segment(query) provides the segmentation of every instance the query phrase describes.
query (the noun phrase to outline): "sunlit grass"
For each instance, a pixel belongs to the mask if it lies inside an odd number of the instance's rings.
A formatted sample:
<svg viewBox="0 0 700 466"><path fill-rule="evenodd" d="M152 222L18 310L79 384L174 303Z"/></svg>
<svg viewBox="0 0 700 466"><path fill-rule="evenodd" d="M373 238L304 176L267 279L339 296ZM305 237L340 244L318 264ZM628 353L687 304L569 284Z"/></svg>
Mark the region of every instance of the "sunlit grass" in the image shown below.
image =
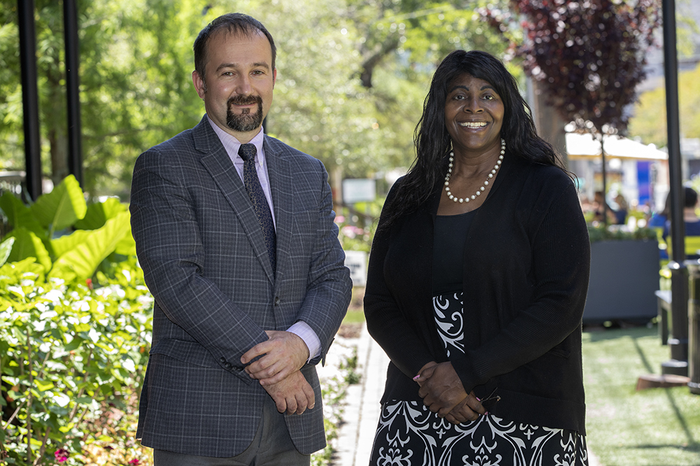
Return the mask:
<svg viewBox="0 0 700 466"><path fill-rule="evenodd" d="M588 446L604 466L618 466L639 465L668 466L700 465L700 396L691 394L687 386L665 389L657 388L636 392L635 387L639 376L654 373L659 374L662 362L670 359L670 348L661 345L656 328L639 327L630 329L611 329L584 333L583 339L584 365L584 381L586 386Z"/></svg>

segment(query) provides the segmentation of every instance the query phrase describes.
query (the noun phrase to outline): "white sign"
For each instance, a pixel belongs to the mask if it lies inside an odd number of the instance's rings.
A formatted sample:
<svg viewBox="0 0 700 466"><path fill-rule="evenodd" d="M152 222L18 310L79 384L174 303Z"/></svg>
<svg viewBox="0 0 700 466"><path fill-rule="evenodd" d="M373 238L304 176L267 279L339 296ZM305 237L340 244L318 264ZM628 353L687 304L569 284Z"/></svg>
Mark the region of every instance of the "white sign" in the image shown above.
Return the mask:
<svg viewBox="0 0 700 466"><path fill-rule="evenodd" d="M360 286L362 287L366 285L367 267L367 253L363 251L345 251L346 258L345 261L345 265L349 268L353 286Z"/></svg>
<svg viewBox="0 0 700 466"><path fill-rule="evenodd" d="M343 202L349 204L366 201L374 201L376 197L376 181L373 179L344 179L342 183L343 193Z"/></svg>

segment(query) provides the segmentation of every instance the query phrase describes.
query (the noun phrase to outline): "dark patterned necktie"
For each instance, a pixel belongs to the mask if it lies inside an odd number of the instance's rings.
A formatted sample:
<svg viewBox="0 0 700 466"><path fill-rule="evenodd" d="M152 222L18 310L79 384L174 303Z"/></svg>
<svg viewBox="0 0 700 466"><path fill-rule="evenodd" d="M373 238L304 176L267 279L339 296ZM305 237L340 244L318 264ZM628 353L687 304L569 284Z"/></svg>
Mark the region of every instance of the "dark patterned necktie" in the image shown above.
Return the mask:
<svg viewBox="0 0 700 466"><path fill-rule="evenodd" d="M253 205L254 210L259 220L272 267L273 271L276 269L276 238L273 220L268 203L258 177L255 162L257 152L255 144L242 144L239 149L238 155L244 160L244 181L245 187Z"/></svg>

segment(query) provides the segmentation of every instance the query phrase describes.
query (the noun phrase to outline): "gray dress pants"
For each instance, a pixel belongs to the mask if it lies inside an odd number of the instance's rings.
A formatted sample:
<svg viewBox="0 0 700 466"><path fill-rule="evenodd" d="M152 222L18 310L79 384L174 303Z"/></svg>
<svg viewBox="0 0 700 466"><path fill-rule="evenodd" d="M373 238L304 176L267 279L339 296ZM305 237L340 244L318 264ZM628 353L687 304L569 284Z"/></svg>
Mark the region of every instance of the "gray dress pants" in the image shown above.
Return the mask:
<svg viewBox="0 0 700 466"><path fill-rule="evenodd" d="M154 466L310 466L310 456L299 453L294 446L290 436L283 416L278 412L272 399L268 398L264 406L262 419L251 445L243 452L237 456L226 458L187 455L161 450L154 450Z"/></svg>

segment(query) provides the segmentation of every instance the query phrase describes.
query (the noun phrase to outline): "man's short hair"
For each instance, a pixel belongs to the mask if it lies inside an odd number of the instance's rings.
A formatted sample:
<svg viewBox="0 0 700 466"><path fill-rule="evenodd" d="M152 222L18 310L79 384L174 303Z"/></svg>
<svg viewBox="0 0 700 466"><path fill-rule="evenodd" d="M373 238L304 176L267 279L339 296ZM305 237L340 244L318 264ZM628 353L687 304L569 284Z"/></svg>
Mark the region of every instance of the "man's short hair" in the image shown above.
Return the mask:
<svg viewBox="0 0 700 466"><path fill-rule="evenodd" d="M218 17L201 30L193 45L195 70L203 81L205 80L205 68L207 61L207 45L210 38L217 32L221 30L225 30L234 34L242 34L246 36L250 36L254 35L258 32L262 32L266 37L270 43L272 56L272 61L271 65L273 70L275 69L276 55L276 47L272 36L262 23L255 19L247 15L239 13L230 13Z"/></svg>

